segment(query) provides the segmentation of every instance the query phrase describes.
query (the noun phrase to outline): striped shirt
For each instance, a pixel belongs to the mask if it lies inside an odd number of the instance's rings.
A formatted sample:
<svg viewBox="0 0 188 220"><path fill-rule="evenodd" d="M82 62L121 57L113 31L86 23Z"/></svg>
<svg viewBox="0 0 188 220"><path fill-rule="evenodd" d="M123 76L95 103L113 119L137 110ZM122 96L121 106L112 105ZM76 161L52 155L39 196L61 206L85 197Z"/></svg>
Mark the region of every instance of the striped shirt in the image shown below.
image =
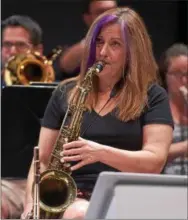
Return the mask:
<svg viewBox="0 0 188 220"><path fill-rule="evenodd" d="M164 174L177 175L188 175L188 158L186 157L179 157L166 164L165 168L164 169ZM187 140L188 138L188 125L186 125L174 124L173 141L173 143L176 143Z"/></svg>

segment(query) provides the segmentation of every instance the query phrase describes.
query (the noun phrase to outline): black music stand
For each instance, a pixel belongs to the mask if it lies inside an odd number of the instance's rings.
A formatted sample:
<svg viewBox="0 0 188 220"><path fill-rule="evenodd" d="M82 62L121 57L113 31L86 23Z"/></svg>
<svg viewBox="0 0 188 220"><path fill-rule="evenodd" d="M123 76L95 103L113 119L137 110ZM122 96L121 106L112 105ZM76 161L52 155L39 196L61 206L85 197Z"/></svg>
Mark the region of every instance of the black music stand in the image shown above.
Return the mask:
<svg viewBox="0 0 188 220"><path fill-rule="evenodd" d="M1 177L26 177L28 173L30 165L33 155L33 148L37 145L40 128L40 124L46 107L49 99L55 87L53 86L46 87L32 86L12 86L8 87L4 87L2 90L1 99L1 126L2 130L1 137Z"/></svg>
<svg viewBox="0 0 188 220"><path fill-rule="evenodd" d="M102 172L99 176L91 198L90 203L85 219L142 219L146 220L159 219L187 219L187 203L188 203L187 199L188 195L187 192L188 176L172 176L168 175L146 174L125 173L113 172Z"/></svg>

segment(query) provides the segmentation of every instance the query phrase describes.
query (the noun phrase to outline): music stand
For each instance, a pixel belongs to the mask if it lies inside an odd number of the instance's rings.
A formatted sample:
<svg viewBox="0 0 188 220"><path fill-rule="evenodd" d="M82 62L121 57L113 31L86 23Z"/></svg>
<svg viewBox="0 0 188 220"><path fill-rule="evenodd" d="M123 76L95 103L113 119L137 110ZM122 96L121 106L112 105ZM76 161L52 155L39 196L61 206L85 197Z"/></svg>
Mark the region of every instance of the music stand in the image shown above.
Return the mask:
<svg viewBox="0 0 188 220"><path fill-rule="evenodd" d="M42 87L46 86L44 87L48 86L46 87L53 86L58 86L59 82L43 83L45 82L30 82L30 85L35 86L44 86Z"/></svg>
<svg viewBox="0 0 188 220"><path fill-rule="evenodd" d="M100 174L93 192L88 210L85 219L142 219L146 220L159 219L187 219L187 188L188 180L187 176L172 176L152 174L145 174L104 172Z"/></svg>
<svg viewBox="0 0 188 220"><path fill-rule="evenodd" d="M1 120L2 132L1 139L2 137L1 148L1 173L2 177L26 177L28 173L30 165L33 155L33 147L37 145L38 141L39 134L41 121L42 118L49 99L55 87L48 87L26 86L9 86L2 89L1 100Z"/></svg>

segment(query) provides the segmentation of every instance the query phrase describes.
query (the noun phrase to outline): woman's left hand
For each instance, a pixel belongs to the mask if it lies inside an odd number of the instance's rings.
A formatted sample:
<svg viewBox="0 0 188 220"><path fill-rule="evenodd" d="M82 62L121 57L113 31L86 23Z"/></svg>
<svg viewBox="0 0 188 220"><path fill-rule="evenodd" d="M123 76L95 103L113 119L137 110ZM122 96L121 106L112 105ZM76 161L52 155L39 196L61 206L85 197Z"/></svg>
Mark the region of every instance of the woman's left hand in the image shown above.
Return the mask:
<svg viewBox="0 0 188 220"><path fill-rule="evenodd" d="M60 154L60 156L62 156L61 162L68 162L75 161L79 161L76 165L72 166L71 169L73 171L78 169L86 165L94 163L100 161L101 153L104 150L105 146L92 141L87 140L82 138L80 138L76 141L74 141L63 145L63 150Z"/></svg>

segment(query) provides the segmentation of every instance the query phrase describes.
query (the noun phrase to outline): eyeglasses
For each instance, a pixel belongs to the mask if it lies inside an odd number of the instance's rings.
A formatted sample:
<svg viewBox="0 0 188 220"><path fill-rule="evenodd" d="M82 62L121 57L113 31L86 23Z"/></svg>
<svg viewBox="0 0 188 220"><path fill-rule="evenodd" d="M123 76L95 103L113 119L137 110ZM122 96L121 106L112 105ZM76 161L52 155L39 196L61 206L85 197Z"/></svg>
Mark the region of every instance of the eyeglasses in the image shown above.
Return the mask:
<svg viewBox="0 0 188 220"><path fill-rule="evenodd" d="M6 48L4 49L10 50L13 46L19 51L23 51L30 48L31 46L31 44L26 42L20 41L14 42L14 43L7 41L6 41L2 43L2 47Z"/></svg>
<svg viewBox="0 0 188 220"><path fill-rule="evenodd" d="M188 72L183 72L185 73L181 72L175 72L173 73L168 73L167 75L171 77L175 77L179 78L188 77Z"/></svg>

